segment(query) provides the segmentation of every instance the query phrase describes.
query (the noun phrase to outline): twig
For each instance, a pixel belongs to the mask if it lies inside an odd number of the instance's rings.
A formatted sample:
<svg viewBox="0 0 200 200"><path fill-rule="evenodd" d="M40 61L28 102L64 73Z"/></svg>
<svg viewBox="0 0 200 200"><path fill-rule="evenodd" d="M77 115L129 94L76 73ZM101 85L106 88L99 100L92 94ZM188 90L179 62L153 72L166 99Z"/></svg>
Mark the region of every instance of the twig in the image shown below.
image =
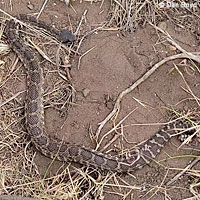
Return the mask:
<svg viewBox="0 0 200 200"><path fill-rule="evenodd" d="M113 143L123 134L119 133L117 134L104 146L101 151L104 151Z"/></svg>
<svg viewBox="0 0 200 200"><path fill-rule="evenodd" d="M123 97L129 93L139 85L143 82L151 75L161 66L167 62L173 60L183 58L185 58L193 60L199 63L200 63L200 58L196 56L191 53L185 52L187 53L183 53L175 55L170 56L165 58L156 64L146 73L139 79L128 88L121 92L118 97L115 103L114 107L112 111L102 122L98 123L99 126L96 132L97 139L99 136L101 131L104 126L115 114L117 112L120 110L120 103Z"/></svg>
<svg viewBox="0 0 200 200"><path fill-rule="evenodd" d="M183 53L188 54L189 58L190 59L195 61L199 63L200 63L200 57L197 56L190 52L188 52L178 45L176 42L169 38L167 38L168 43L169 42L179 50Z"/></svg>
<svg viewBox="0 0 200 200"><path fill-rule="evenodd" d="M83 57L91 51L97 47L95 46L91 48L84 53L79 57L78 63L78 67L77 67L79 71L80 67L81 61Z"/></svg>
<svg viewBox="0 0 200 200"><path fill-rule="evenodd" d="M21 91L17 93L10 98L8 99L4 102L0 104L0 107L4 106L6 104L17 97L19 95L27 91L25 90L23 91Z"/></svg>
<svg viewBox="0 0 200 200"><path fill-rule="evenodd" d="M13 76L16 71L17 73L17 71L21 66L20 64L19 68L18 66L16 70L15 68L19 60L19 58L16 58L15 62L12 64L11 69L9 73L6 77L4 81L0 84L0 88L2 88L9 79Z"/></svg>
<svg viewBox="0 0 200 200"><path fill-rule="evenodd" d="M168 186L175 182L175 181L179 179L179 177L180 177L189 169L193 167L196 163L200 161L200 156L196 158L190 163L192 164L190 164L179 173L166 184Z"/></svg>
<svg viewBox="0 0 200 200"><path fill-rule="evenodd" d="M32 198L19 196L11 195L0 195L0 200L40 200L38 199Z"/></svg>
<svg viewBox="0 0 200 200"><path fill-rule="evenodd" d="M129 117L137 108L136 108L129 113L115 126L109 131L105 134L104 134L99 143L98 142L95 150L99 150L98 149L100 146L104 138L106 137L115 130L116 130L118 126L122 123L123 123L123 121ZM98 141L98 136L97 139Z"/></svg>
<svg viewBox="0 0 200 200"><path fill-rule="evenodd" d="M48 2L48 0L45 0L45 1L42 6L37 16L37 20L39 18L45 7Z"/></svg>
<svg viewBox="0 0 200 200"><path fill-rule="evenodd" d="M198 197L192 196L194 197L190 197L182 200L199 200Z"/></svg>
<svg viewBox="0 0 200 200"><path fill-rule="evenodd" d="M83 41L87 36L91 35L95 32L99 31L100 30L105 30L103 27L105 26L103 25L100 27L98 27L88 32L84 35L83 35L78 44L76 51L76 54L78 52Z"/></svg>
<svg viewBox="0 0 200 200"><path fill-rule="evenodd" d="M194 95L194 94L190 87L189 86L182 73L174 63L175 68L178 72L182 78L187 87L188 90L192 96L196 101L198 105L199 107L200 105L198 98Z"/></svg>
<svg viewBox="0 0 200 200"><path fill-rule="evenodd" d="M85 10L82 16L78 26L74 34L77 35L77 34L79 30L81 25L82 25L84 19L85 21L86 18L87 10Z"/></svg>

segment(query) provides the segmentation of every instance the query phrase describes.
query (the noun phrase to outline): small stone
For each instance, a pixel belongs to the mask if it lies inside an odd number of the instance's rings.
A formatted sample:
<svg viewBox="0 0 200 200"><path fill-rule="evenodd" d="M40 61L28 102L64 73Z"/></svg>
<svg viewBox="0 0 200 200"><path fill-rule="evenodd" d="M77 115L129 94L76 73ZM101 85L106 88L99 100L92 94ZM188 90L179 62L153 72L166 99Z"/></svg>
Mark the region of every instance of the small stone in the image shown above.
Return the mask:
<svg viewBox="0 0 200 200"><path fill-rule="evenodd" d="M84 88L82 92L84 97L87 97L89 95L90 91L88 88L85 88L85 90Z"/></svg>
<svg viewBox="0 0 200 200"><path fill-rule="evenodd" d="M176 47L175 47L171 45L169 45L170 52L171 51L176 51L177 50Z"/></svg>
<svg viewBox="0 0 200 200"><path fill-rule="evenodd" d="M69 6L70 4L70 0L65 0L66 5Z"/></svg>
<svg viewBox="0 0 200 200"><path fill-rule="evenodd" d="M30 3L26 6L31 10L35 9L34 8L33 4Z"/></svg>
<svg viewBox="0 0 200 200"><path fill-rule="evenodd" d="M167 27L167 23L163 21L164 22L160 22L158 25L158 27L165 31L166 31Z"/></svg>

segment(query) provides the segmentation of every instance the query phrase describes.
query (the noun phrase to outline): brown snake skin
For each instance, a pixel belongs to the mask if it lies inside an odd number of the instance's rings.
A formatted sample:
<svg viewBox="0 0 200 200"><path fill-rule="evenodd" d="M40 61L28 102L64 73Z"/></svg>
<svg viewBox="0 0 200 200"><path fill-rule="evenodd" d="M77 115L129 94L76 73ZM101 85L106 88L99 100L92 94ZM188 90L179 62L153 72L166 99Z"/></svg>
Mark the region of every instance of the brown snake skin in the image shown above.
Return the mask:
<svg viewBox="0 0 200 200"><path fill-rule="evenodd" d="M28 133L31 137L32 142L41 153L51 158L56 158L62 161L75 161L87 166L119 172L130 172L139 169L152 161L160 151L162 147L166 144L173 134L179 133L184 128L189 127L182 120L178 120L165 126L155 135L140 146L139 149L127 158L121 158L117 156L112 156L112 157L85 147L74 144L69 144L58 139L52 138L46 133L44 126L43 88L43 71L39 63L37 56L35 56L34 52L31 48L27 46L21 38L21 34L19 30L22 25L13 19L7 21L6 32L7 38L10 46L17 54L27 69L27 89L26 114L26 122ZM62 42L72 42L75 40L75 36L67 30L58 31L45 23L37 20L33 17L21 14L16 18L19 20L31 23L46 30Z"/></svg>

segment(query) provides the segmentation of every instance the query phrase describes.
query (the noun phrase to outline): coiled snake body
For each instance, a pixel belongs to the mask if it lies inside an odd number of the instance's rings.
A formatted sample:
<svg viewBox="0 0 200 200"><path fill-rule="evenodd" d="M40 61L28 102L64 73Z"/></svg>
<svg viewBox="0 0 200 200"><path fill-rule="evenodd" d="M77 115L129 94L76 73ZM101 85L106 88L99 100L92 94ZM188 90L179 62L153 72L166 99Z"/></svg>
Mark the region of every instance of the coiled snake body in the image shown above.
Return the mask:
<svg viewBox="0 0 200 200"><path fill-rule="evenodd" d="M43 95L43 73L37 57L31 48L24 44L24 42L19 35L18 31L19 27L19 23L12 19L7 22L6 31L7 38L10 46L17 54L27 69L27 88L26 113L26 121L28 133L31 137L31 139L37 149L47 156L53 158L56 156L57 159L63 161L73 161L78 162L84 165L120 172L124 172L133 171L142 167L147 164L152 160L153 160L170 138L172 134L179 132L178 128L184 128L184 123L178 119L175 123L171 123L163 127L158 133L141 145L139 149L134 154L129 156L129 158L121 158L117 156L112 157L85 147L74 144L70 144L48 136L44 127L44 118ZM20 15L16 18L24 22L30 21L33 24L45 29L62 42L72 42L75 40L75 36L67 30L58 31L41 21L39 21L32 17L25 15Z"/></svg>

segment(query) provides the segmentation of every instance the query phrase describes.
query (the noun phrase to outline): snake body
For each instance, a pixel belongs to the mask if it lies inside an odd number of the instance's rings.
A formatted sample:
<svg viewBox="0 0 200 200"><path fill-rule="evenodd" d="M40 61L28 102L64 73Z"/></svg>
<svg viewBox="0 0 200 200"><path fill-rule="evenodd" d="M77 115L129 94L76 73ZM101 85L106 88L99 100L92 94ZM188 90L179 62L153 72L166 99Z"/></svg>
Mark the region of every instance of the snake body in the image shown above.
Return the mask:
<svg viewBox="0 0 200 200"><path fill-rule="evenodd" d="M40 65L37 57L32 49L26 45L19 35L20 23L13 19L7 21L6 29L6 33L9 45L22 61L27 70L27 97L25 109L26 113L26 122L27 130L35 147L44 155L51 158L56 158L61 161L71 161L78 162L84 165L97 168L120 172L127 172L136 170L141 168L152 161L159 153L164 146L169 140L173 134L180 132L179 128L184 128L184 123L180 120L175 121L174 123L170 123L165 126L151 138L144 143L132 154L130 154L128 158L122 158L118 156L110 156L88 148L75 144L70 144L61 140L49 136L46 131L44 125L43 87L43 81L44 83L43 71ZM16 18L22 21L31 23L45 29L59 40L62 42L72 42L75 40L75 36L70 32L66 30L58 31L45 23L36 19L36 18L25 15L20 15Z"/></svg>

